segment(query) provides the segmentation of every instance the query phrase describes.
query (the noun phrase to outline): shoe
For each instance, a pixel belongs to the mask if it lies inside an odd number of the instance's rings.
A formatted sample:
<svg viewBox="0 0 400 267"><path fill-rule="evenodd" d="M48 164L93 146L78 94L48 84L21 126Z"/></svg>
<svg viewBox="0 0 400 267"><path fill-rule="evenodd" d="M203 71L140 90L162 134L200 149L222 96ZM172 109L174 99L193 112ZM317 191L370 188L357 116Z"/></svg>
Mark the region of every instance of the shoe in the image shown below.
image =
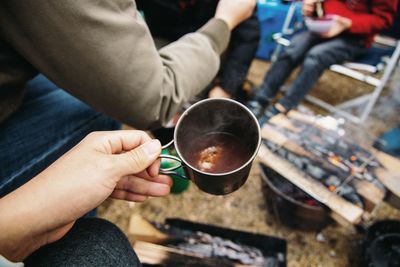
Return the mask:
<svg viewBox="0 0 400 267"><path fill-rule="evenodd" d="M400 127L396 128L394 128L382 134L374 144L374 147L383 152L393 156L396 157L400 157Z"/></svg>
<svg viewBox="0 0 400 267"><path fill-rule="evenodd" d="M245 105L257 118L261 115L265 107L265 106L260 104L258 101L254 100L249 100L251 101L247 101Z"/></svg>
<svg viewBox="0 0 400 267"><path fill-rule="evenodd" d="M279 111L274 105L264 111L264 113L258 118L258 122L259 122L261 128L264 124L265 124L273 117L283 112Z"/></svg>

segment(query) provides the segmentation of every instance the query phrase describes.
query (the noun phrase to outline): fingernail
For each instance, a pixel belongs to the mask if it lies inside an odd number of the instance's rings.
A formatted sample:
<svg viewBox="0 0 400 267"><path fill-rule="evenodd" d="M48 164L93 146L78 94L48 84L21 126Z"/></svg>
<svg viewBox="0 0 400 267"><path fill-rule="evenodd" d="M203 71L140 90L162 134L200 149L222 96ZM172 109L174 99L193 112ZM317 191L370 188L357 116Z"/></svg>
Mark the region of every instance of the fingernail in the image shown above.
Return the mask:
<svg viewBox="0 0 400 267"><path fill-rule="evenodd" d="M152 155L156 154L160 153L161 149L161 143L156 139L152 139L154 140L149 141L142 145L142 148L145 154L149 156L154 156Z"/></svg>

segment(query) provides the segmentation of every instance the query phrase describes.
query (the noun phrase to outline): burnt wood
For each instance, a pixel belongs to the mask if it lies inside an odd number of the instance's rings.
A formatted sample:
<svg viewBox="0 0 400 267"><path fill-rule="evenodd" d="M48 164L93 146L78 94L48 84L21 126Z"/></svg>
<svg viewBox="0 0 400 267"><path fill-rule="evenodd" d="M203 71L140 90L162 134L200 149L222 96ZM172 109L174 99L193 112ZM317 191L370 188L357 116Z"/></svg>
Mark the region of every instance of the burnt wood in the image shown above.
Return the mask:
<svg viewBox="0 0 400 267"><path fill-rule="evenodd" d="M262 130L262 138L273 142L278 145L295 154L301 156L306 157L311 160L318 163L322 168L329 171L333 167L324 160L307 151L301 146L293 141L288 139L284 134L278 131L273 127L269 125L265 125ZM364 203L365 201L367 211L372 211L372 209L384 199L385 195L385 191L379 188L370 182L364 180L362 181L356 179L352 179L350 183L356 190L359 195L363 197ZM289 125L287 118L286 121L283 125ZM275 123L279 123L279 121L275 119ZM279 119L283 121L285 119Z"/></svg>
<svg viewBox="0 0 400 267"><path fill-rule="evenodd" d="M339 219L339 223L349 226L347 223L343 222L343 220L352 224L356 224L360 223L364 211L357 206L347 201L335 194L329 191L326 187L295 167L284 159L271 152L265 145L261 145L258 155L260 161L287 179L295 185L324 205L331 209L336 214L335 218Z"/></svg>
<svg viewBox="0 0 400 267"><path fill-rule="evenodd" d="M330 194L336 195L328 190L319 182L310 177L303 171L298 169L292 164L270 151L268 147L263 146L259 154L260 161L267 165L317 200L329 207L332 211L332 217L345 225L361 223L362 220L368 220L370 217L369 213L380 203L386 198L387 201L400 205L400 177L396 174L400 172L400 161L384 153L377 151L371 147L360 146L361 149L370 153L376 162L383 164L372 168L371 166L368 170L372 176L382 183L380 187L371 181L364 179L353 178L346 181L357 193L363 199L364 205L364 210L357 207L356 212L348 212L338 207L337 198L333 200L328 200L332 203L326 204L326 200ZM292 140L290 136L294 134L301 134L303 127L299 128L297 122L302 122L322 132L329 130L314 117L300 113L292 110L287 116L283 115L279 115L272 118L269 125L264 126L262 130L262 137L267 140L275 144L279 147L297 156L309 159L313 164L318 166L328 173L337 167L330 162L325 158L317 156L314 151L308 151L297 142L302 139L296 139ZM345 202L351 205L353 204L339 196L335 196L341 199L338 203ZM274 145L268 145L275 153ZM356 214L352 219L350 214ZM307 176L310 179L302 179ZM289 170L290 167L296 171ZM389 194L385 189L389 189ZM302 184L304 181L307 185Z"/></svg>

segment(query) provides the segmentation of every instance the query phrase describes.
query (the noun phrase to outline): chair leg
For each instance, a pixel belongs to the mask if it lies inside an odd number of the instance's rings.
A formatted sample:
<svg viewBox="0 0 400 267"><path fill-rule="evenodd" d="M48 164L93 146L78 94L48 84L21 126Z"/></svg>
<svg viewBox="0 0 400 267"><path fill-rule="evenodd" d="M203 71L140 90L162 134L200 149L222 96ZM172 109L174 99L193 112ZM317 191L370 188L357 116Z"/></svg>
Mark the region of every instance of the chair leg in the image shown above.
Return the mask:
<svg viewBox="0 0 400 267"><path fill-rule="evenodd" d="M306 95L306 100L312 103L325 109L334 114L337 114L352 122L357 124L360 123L360 118L357 117L350 113L337 108L336 107L325 102L317 98L310 95L308 95L307 97Z"/></svg>
<svg viewBox="0 0 400 267"><path fill-rule="evenodd" d="M372 94L373 93L368 93L370 94L363 95L353 99L347 101L342 103L335 106L336 108L344 110L355 106L359 106L364 103L368 101Z"/></svg>
<svg viewBox="0 0 400 267"><path fill-rule="evenodd" d="M369 115L383 89L389 80L392 73L396 66L400 56L400 41L398 41L394 52L388 65L385 69L385 71L381 79L381 83L377 86L372 94L371 98L360 118L361 122L365 121Z"/></svg>
<svg viewBox="0 0 400 267"><path fill-rule="evenodd" d="M394 52L384 72L382 77L376 84L374 91L370 94L364 95L336 106L331 105L317 98L310 95L306 96L306 100L327 110L330 112L338 114L351 121L358 124L365 122L377 101L382 91L388 82L392 74L398 63L400 56L400 41L398 41ZM361 106L364 102L366 105L363 109L360 116L356 116L343 110L345 109L357 106Z"/></svg>

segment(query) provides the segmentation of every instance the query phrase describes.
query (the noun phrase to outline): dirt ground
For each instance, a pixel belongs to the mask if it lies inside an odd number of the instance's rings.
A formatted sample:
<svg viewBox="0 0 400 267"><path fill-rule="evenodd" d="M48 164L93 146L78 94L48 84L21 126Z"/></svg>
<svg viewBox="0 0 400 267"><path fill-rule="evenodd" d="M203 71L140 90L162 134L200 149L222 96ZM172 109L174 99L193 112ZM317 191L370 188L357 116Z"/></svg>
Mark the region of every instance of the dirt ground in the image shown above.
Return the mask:
<svg viewBox="0 0 400 267"><path fill-rule="evenodd" d="M128 232L129 219L132 214L139 214L149 220L162 222L167 218L175 217L202 223L207 223L230 228L280 237L287 240L288 248L287 258L289 267L304 266L338 267L345 266L355 266L359 257L359 245L360 235L354 234L336 224L332 224L321 231L326 240L322 242L316 240L317 232L307 232L290 229L278 223L271 214L267 212L264 195L261 190L261 181L257 164L254 163L249 179L241 189L227 196L214 196L201 192L193 185L185 192L179 195L171 195L164 198L152 199L142 204L130 204L121 201L109 200L99 208L98 215L115 223L124 231ZM400 88L400 68L395 73L390 86L385 91L373 113L364 127L370 134L377 135L390 128L400 124L398 113L400 105L398 100ZM331 72L326 72L313 90L314 95L322 96L331 103L338 103L369 90L365 85ZM256 84L260 83L269 66L267 62L255 60L249 74L249 79ZM384 203L375 209L373 216L375 220L387 218L400 219L400 211L393 208ZM314 107L310 108L315 111L321 111Z"/></svg>

